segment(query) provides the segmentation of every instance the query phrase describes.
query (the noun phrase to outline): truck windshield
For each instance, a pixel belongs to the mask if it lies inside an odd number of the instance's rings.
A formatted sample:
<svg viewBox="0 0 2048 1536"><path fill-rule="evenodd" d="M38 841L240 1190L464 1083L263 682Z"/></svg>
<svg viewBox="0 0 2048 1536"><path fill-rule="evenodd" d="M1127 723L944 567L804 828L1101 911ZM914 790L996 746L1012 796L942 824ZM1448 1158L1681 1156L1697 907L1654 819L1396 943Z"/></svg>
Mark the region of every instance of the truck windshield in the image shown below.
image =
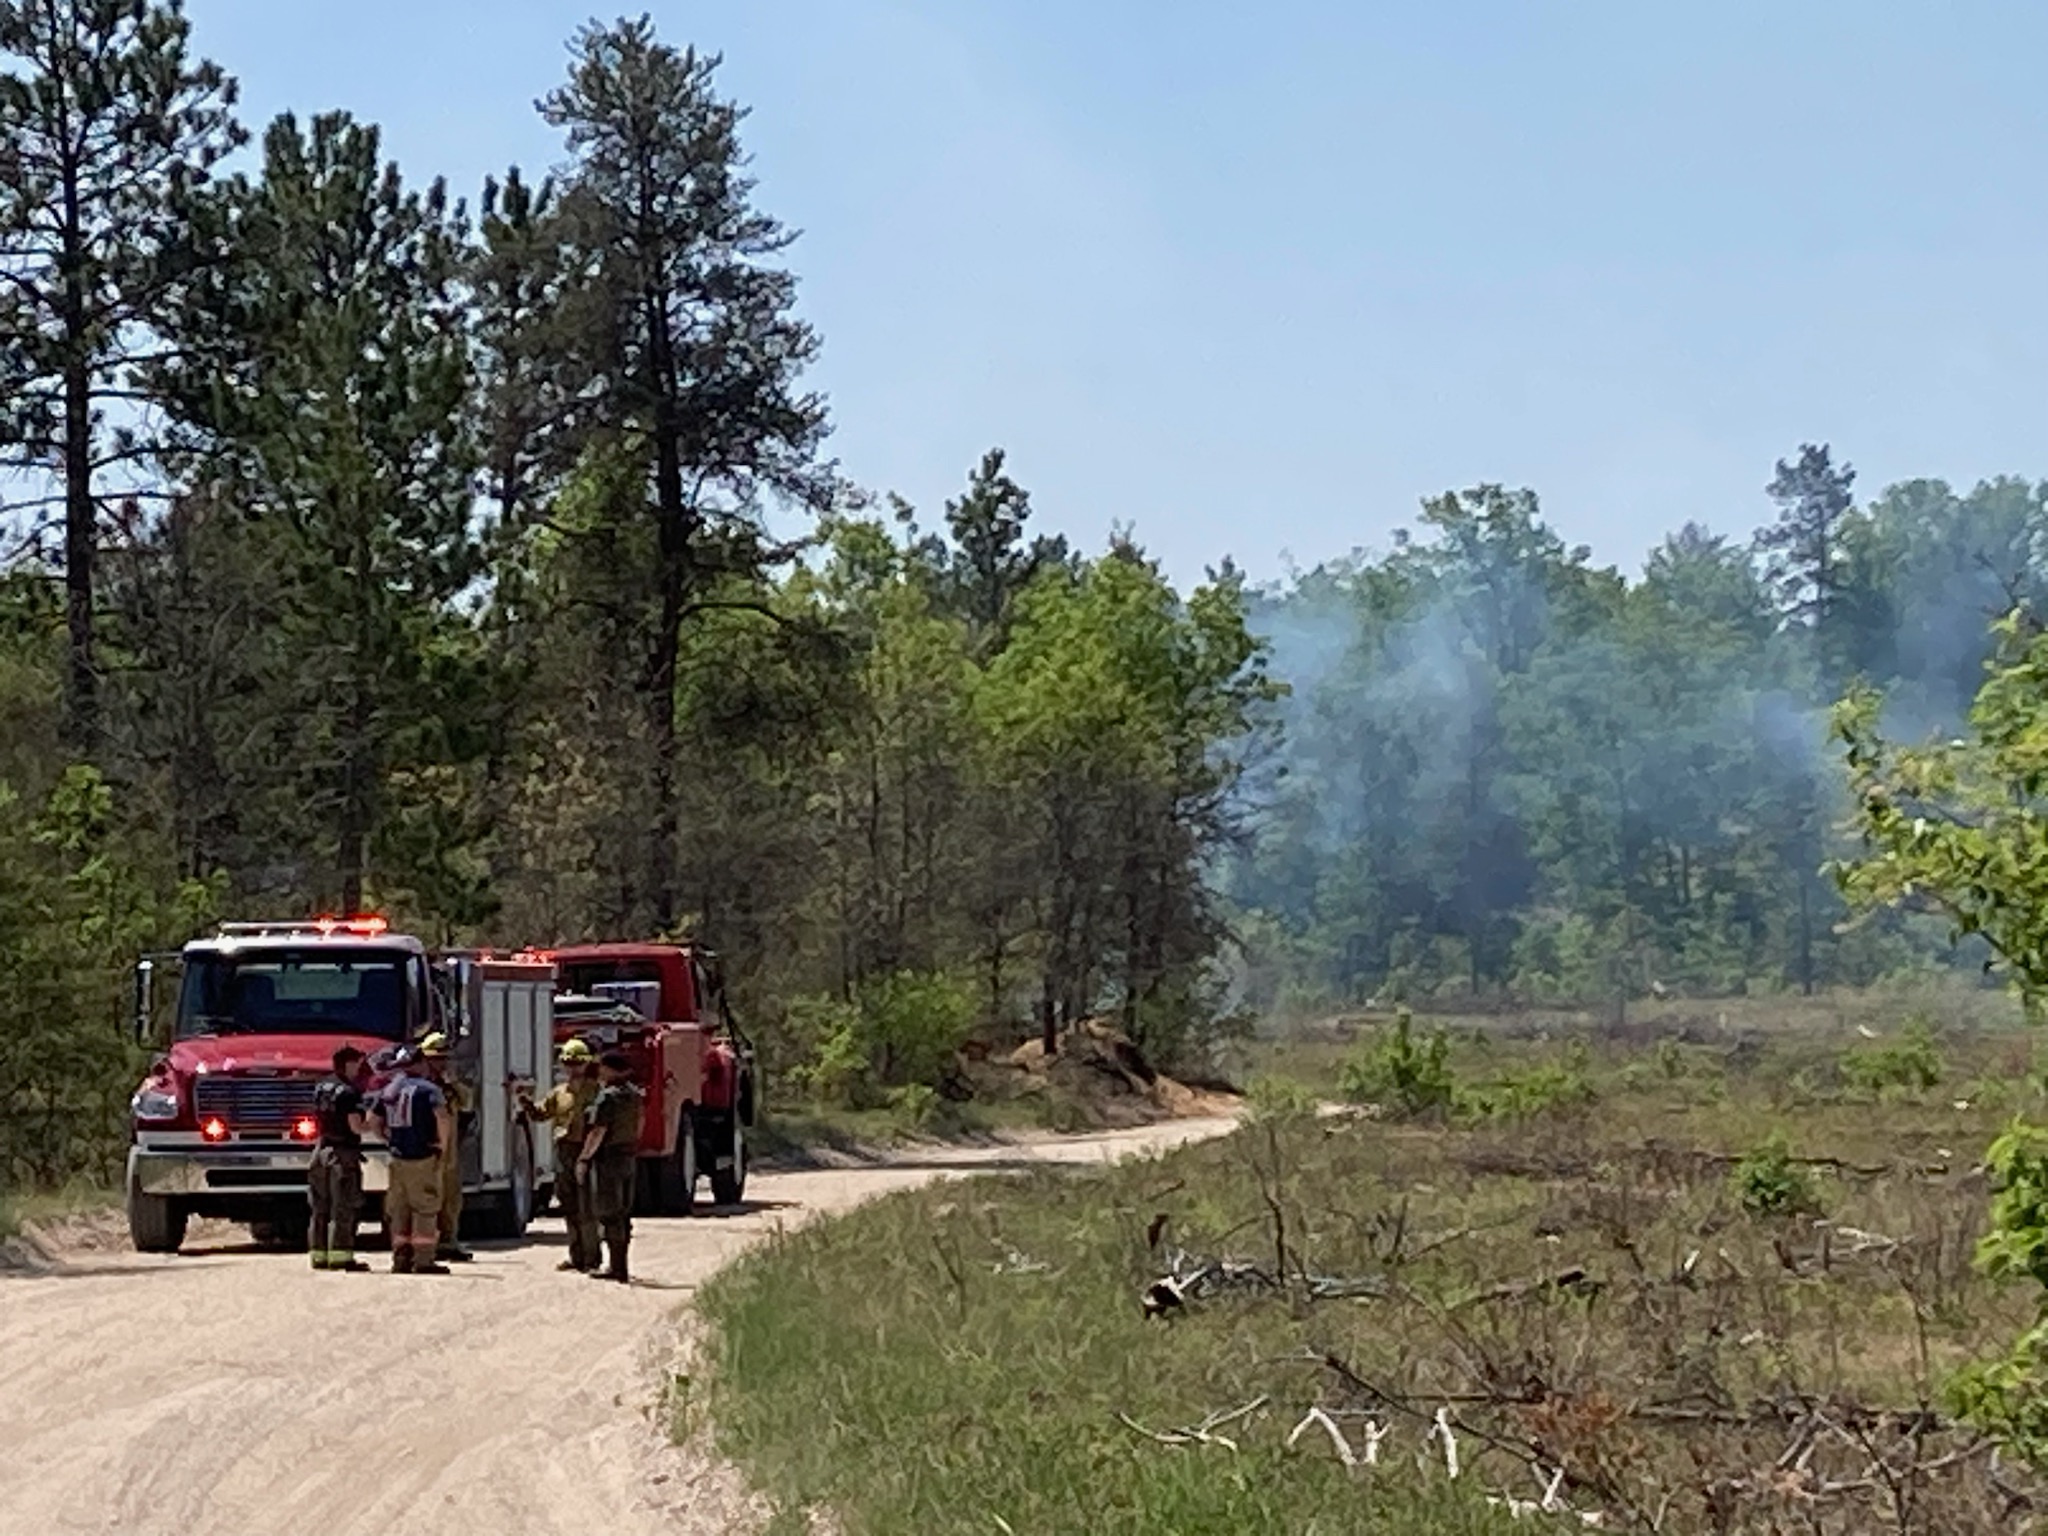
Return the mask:
<svg viewBox="0 0 2048 1536"><path fill-rule="evenodd" d="M247 954L193 956L186 963L176 1026L179 1038L237 1033L356 1034L396 1040L405 1038L405 969L410 957L402 951L365 951L346 954L310 949L269 949Z"/></svg>

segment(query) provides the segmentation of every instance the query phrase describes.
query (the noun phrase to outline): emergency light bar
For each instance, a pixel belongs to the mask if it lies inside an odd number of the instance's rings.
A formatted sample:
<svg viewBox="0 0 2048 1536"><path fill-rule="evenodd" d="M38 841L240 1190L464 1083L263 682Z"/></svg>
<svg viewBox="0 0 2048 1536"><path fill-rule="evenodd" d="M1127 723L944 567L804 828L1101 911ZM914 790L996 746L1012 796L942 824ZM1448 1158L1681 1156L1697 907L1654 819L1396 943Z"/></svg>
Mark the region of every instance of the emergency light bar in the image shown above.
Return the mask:
<svg viewBox="0 0 2048 1536"><path fill-rule="evenodd" d="M330 937L337 932L360 937L375 937L388 931L388 920L378 915L359 915L345 918L323 916L307 921L227 922L220 924L219 933L225 937L309 936Z"/></svg>

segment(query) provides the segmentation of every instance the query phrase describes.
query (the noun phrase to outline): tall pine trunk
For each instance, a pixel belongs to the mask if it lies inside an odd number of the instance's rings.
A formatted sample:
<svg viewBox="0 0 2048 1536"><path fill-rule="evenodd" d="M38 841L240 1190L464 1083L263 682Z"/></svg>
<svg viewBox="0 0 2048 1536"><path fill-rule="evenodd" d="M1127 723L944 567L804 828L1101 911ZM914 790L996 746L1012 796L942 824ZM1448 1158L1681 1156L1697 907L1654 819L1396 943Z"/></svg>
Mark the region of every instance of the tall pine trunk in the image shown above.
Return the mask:
<svg viewBox="0 0 2048 1536"><path fill-rule="evenodd" d="M649 656L646 707L653 771L648 891L657 933L668 934L677 922L680 808L675 766L677 743L676 695L681 633L689 596L691 519L684 489L673 348L668 326L666 296L652 288L645 298L648 351L655 403L654 437L660 591L658 627Z"/></svg>
<svg viewBox="0 0 2048 1536"><path fill-rule="evenodd" d="M377 702L369 670L374 664L373 568L367 514L360 505L354 505L353 565L355 609L344 745L342 799L338 831L338 882L343 916L363 911L369 843L373 825L376 764L375 730Z"/></svg>
<svg viewBox="0 0 2048 1536"><path fill-rule="evenodd" d="M92 488L90 376L81 279L75 270L66 277L65 318L67 359L63 369L64 402L65 560L67 655L65 721L68 743L74 752L89 757L98 751L99 721L95 641L94 587L97 520Z"/></svg>

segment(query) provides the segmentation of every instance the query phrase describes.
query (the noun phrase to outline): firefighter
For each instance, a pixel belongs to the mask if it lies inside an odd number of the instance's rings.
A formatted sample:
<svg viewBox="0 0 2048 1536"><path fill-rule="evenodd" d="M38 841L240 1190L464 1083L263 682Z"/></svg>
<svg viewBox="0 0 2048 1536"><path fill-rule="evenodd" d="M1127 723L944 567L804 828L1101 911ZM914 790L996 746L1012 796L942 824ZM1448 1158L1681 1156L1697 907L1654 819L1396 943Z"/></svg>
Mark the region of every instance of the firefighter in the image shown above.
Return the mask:
<svg viewBox="0 0 2048 1536"><path fill-rule="evenodd" d="M630 1080L631 1062L624 1053L609 1050L598 1059L600 1088L586 1116L587 1127L578 1161L578 1174L585 1178L610 1261L607 1271L591 1270L590 1275L623 1283L629 1282L628 1262L637 1147L642 1128L643 1094Z"/></svg>
<svg viewBox="0 0 2048 1536"><path fill-rule="evenodd" d="M389 1183L386 1195L386 1213L391 1235L393 1273L447 1274L448 1268L434 1259L440 1198L442 1149L454 1138L454 1119L438 1086L427 1076L411 1050L401 1050L393 1060L395 1075L370 1102L389 1150Z"/></svg>
<svg viewBox="0 0 2048 1536"><path fill-rule="evenodd" d="M362 1199L363 1132L365 1127L364 1087L368 1079L368 1063L363 1051L344 1045L332 1055L333 1073L315 1088L314 1103L318 1140L309 1168L309 1200L311 1208L309 1251L313 1269L362 1272L369 1267L355 1258L355 1239Z"/></svg>
<svg viewBox="0 0 2048 1536"><path fill-rule="evenodd" d="M473 1253L460 1245L459 1232L463 1203L460 1150L463 1127L472 1107L469 1091L453 1072L446 1035L437 1031L428 1035L420 1044L420 1055L429 1075L445 1097L454 1131L443 1144L440 1197L435 1258L442 1262L468 1263L474 1259Z"/></svg>
<svg viewBox="0 0 2048 1536"><path fill-rule="evenodd" d="M595 1271L599 1266L599 1232L591 1211L587 1187L578 1174L578 1161L582 1149L586 1115L600 1088L597 1061L586 1041L572 1038L561 1046L558 1055L568 1076L537 1104L523 1087L518 1094L525 1119L547 1121L553 1126L557 1196L569 1237L569 1256L557 1267L566 1271Z"/></svg>

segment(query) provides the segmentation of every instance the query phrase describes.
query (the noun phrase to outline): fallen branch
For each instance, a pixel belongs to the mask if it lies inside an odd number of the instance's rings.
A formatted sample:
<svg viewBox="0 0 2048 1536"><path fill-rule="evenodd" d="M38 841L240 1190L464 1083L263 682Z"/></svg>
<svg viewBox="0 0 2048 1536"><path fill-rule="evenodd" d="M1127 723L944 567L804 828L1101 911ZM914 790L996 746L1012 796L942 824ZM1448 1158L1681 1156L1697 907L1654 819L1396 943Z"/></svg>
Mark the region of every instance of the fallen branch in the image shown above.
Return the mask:
<svg viewBox="0 0 2048 1536"><path fill-rule="evenodd" d="M1234 1452L1240 1449L1234 1440L1215 1431L1249 1415L1269 1402L1270 1398L1263 1394L1238 1408L1212 1413L1199 1424L1166 1431L1155 1431L1147 1428L1120 1411L1116 1415L1117 1419L1131 1430L1162 1445L1213 1444Z"/></svg>
<svg viewBox="0 0 2048 1536"><path fill-rule="evenodd" d="M1591 1277L1582 1268L1572 1268L1553 1276L1496 1286L1449 1303L1446 1310L1454 1312L1493 1302L1525 1299L1536 1295L1567 1292L1582 1295L1592 1295L1604 1288L1604 1283Z"/></svg>
<svg viewBox="0 0 2048 1536"><path fill-rule="evenodd" d="M1306 1415L1293 1429L1286 1441L1287 1448L1293 1448L1306 1430L1312 1426L1320 1426L1331 1440L1341 1462L1347 1467L1354 1467L1360 1464L1361 1459L1334 1420L1320 1406L1312 1406ZM1384 1433L1375 1421L1368 1420L1368 1452L1364 1459L1369 1464L1376 1461L1379 1440Z"/></svg>

